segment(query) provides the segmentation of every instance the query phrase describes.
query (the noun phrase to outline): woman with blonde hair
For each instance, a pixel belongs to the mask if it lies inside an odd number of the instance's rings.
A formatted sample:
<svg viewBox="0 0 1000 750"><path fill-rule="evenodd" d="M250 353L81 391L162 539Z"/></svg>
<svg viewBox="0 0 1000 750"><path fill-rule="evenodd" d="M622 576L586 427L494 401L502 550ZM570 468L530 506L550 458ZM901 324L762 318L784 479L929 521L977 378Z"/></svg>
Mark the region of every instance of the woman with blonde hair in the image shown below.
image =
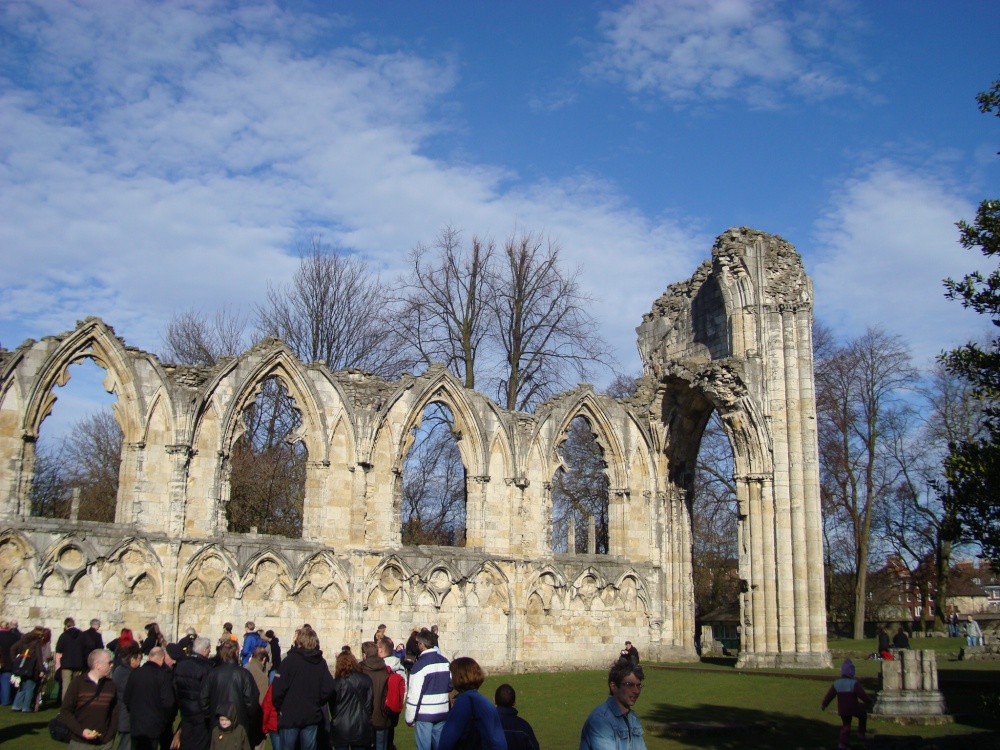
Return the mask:
<svg viewBox="0 0 1000 750"><path fill-rule="evenodd" d="M486 750L507 750L506 738L496 708L490 700L477 691L485 679L485 674L479 664L471 657L460 657L451 662L450 669L453 687L458 692L439 739L437 750L456 750L467 747L480 747Z"/></svg>
<svg viewBox="0 0 1000 750"><path fill-rule="evenodd" d="M348 647L344 648L335 661L334 688L329 700L331 719L331 744L335 750L368 750L374 743L374 733L372 723L374 703L372 682L368 675L363 673L360 665Z"/></svg>

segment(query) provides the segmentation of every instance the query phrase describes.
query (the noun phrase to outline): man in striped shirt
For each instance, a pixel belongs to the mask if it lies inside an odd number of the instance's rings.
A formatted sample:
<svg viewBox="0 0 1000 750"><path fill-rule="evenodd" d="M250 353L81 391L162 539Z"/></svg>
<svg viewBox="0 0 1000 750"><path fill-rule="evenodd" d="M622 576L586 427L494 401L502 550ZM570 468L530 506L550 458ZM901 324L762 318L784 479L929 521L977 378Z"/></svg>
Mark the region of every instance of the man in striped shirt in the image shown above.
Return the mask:
<svg viewBox="0 0 1000 750"><path fill-rule="evenodd" d="M407 693L405 720L407 724L414 727L417 750L435 750L449 712L449 696L452 686L448 660L436 648L436 638L430 630L423 628L416 637L419 655L411 670Z"/></svg>

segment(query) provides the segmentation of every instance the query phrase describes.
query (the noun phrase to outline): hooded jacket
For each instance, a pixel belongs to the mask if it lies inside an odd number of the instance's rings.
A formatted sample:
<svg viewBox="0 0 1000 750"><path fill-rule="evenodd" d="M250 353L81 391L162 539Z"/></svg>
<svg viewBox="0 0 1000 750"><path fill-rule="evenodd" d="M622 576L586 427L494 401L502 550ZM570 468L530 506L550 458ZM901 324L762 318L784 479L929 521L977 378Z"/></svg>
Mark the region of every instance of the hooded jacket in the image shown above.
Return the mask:
<svg viewBox="0 0 1000 750"><path fill-rule="evenodd" d="M372 684L373 708L371 719L372 727L377 730L385 729L389 725L385 713L384 707L388 681L390 673L383 658L376 656L366 658L360 664L363 674L368 676Z"/></svg>
<svg viewBox="0 0 1000 750"><path fill-rule="evenodd" d="M261 742L263 738L261 727L258 689L251 675L237 663L227 662L209 671L203 682L200 701L203 715L209 717L224 715L230 704L234 706L238 723L245 728L251 745L255 746Z"/></svg>
<svg viewBox="0 0 1000 750"><path fill-rule="evenodd" d="M322 706L327 702L333 690L333 678L320 649L303 649L296 646L289 650L282 660L281 667L275 674L272 684L272 702L279 714L278 729L313 726L323 722ZM248 679L252 679L244 669Z"/></svg>
<svg viewBox="0 0 1000 750"><path fill-rule="evenodd" d="M251 750L247 734L245 728L239 724L236 706L230 705L221 715L226 716L232 723L230 727L224 729L219 726L217 714L213 723L211 741L211 750Z"/></svg>

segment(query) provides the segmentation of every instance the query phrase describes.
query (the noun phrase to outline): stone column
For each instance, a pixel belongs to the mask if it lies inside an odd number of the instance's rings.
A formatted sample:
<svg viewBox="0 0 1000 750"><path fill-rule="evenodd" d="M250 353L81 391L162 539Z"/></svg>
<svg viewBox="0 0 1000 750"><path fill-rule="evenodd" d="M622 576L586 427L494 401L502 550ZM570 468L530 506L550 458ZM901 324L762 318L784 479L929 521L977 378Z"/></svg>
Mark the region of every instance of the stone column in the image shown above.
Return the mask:
<svg viewBox="0 0 1000 750"><path fill-rule="evenodd" d="M184 535L186 516L187 482L191 459L193 454L191 446L186 444L166 445L166 449L171 465L170 480L168 489L169 497L167 506L169 510L169 517L166 522L169 537L176 538Z"/></svg>
<svg viewBox="0 0 1000 750"><path fill-rule="evenodd" d="M936 652L929 650L906 650L900 650L898 660L882 661L882 689L877 697L873 711L875 715L903 720L907 723L922 724L933 724L950 723L954 719L946 713L947 709L943 696L938 688L936 660Z"/></svg>

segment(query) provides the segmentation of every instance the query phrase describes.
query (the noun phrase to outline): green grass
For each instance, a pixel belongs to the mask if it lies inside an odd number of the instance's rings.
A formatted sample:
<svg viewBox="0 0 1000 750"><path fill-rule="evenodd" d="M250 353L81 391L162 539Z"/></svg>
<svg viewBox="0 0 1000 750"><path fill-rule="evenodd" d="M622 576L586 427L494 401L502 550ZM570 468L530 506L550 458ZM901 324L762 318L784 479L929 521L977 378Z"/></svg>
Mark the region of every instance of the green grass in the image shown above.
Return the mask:
<svg viewBox="0 0 1000 750"><path fill-rule="evenodd" d="M636 709L647 730L647 746L652 750L703 748L711 750L834 746L839 725L835 704L822 713L819 703L839 670L735 670L730 659L701 664L647 665L645 687ZM590 710L607 697L606 672L586 671L545 674L491 676L480 691L491 698L497 685L507 681L516 688L519 713L532 724L544 750L577 749L580 729ZM877 735L919 735L934 738L1000 729L1000 715L983 711L983 696L993 695L995 705L1000 683L1000 664L993 662L959 662L939 657L939 673L949 709L957 714L955 724L936 727L903 727L871 718L868 731ZM23 750L54 750L58 745L47 736L47 721L56 713L54 708L36 714L22 715L0 708L0 746ZM750 729L709 734L683 734L669 729L667 725L683 722L719 722L744 725ZM857 660L858 674L872 694L878 689L878 662ZM397 728L396 746L400 750L413 750L413 731L403 724Z"/></svg>

